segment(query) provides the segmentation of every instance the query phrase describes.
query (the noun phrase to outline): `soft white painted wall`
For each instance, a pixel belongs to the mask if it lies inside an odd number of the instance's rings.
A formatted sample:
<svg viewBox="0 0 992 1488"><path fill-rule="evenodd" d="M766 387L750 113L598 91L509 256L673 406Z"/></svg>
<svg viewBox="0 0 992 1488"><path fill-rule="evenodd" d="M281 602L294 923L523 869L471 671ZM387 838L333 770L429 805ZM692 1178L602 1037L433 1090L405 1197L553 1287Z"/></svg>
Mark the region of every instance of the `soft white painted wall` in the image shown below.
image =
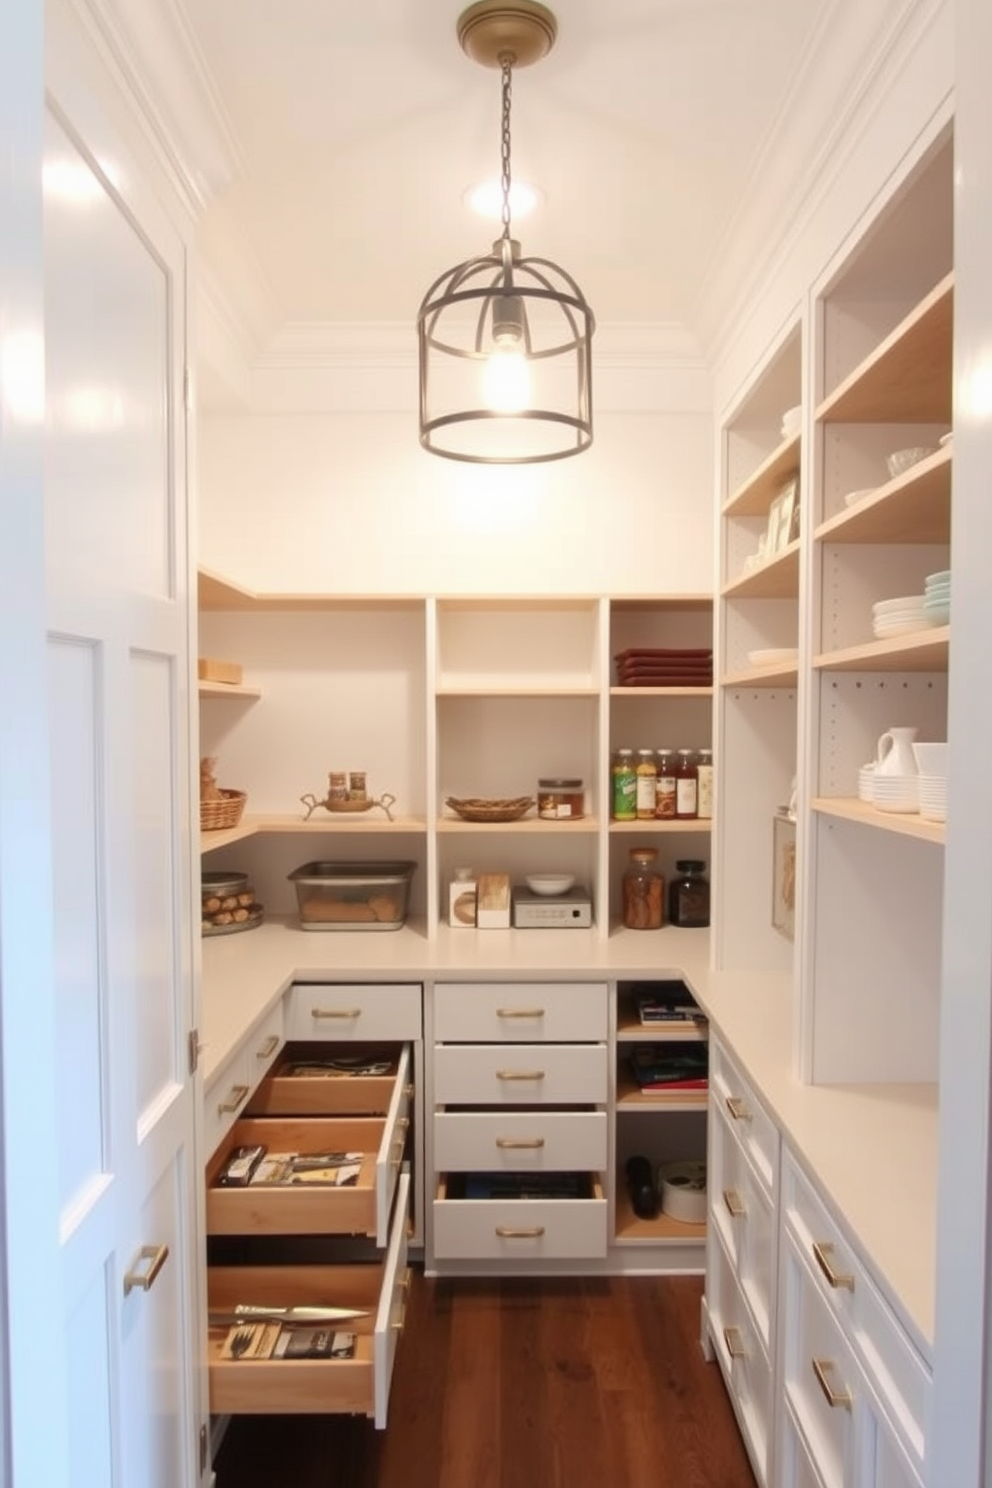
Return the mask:
<svg viewBox="0 0 992 1488"><path fill-rule="evenodd" d="M709 592L712 582L713 513L709 384L705 374L691 368L677 382L669 410L597 414L594 447L584 455L545 466L493 468L464 465L426 454L419 447L414 410L202 415L199 434L200 563L258 590L360 593L608 593Z"/></svg>

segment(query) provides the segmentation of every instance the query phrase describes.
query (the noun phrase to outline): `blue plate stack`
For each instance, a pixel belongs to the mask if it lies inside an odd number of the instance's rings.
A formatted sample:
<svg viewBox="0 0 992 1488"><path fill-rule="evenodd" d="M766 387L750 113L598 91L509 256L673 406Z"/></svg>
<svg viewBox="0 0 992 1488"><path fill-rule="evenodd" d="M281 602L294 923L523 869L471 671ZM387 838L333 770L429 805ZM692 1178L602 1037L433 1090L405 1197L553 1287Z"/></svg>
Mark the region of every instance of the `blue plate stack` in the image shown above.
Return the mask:
<svg viewBox="0 0 992 1488"><path fill-rule="evenodd" d="M951 574L949 570L931 574L925 578L924 609L928 625L937 626L948 624L950 616L950 584Z"/></svg>

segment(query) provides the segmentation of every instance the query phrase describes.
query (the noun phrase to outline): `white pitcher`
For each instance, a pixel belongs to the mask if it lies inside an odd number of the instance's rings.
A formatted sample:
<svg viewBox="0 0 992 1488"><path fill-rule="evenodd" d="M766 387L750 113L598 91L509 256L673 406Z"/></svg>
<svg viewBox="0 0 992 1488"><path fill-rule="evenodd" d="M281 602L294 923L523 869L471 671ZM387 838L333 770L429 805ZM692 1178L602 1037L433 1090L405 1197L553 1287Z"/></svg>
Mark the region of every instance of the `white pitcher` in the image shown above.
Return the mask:
<svg viewBox="0 0 992 1488"><path fill-rule="evenodd" d="M878 738L876 750L876 774L887 776L898 775L918 775L918 769L912 746L918 734L918 727L896 727L885 732Z"/></svg>

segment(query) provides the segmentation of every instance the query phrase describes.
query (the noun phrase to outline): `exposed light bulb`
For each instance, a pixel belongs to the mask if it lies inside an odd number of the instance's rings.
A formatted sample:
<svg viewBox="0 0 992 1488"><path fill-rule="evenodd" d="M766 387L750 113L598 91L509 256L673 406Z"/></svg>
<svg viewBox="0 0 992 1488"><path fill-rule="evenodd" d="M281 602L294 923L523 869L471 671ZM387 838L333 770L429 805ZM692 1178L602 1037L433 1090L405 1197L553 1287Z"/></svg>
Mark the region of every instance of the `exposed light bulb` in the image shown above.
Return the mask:
<svg viewBox="0 0 992 1488"><path fill-rule="evenodd" d="M497 347L487 361L484 377L484 396L486 404L493 411L500 414L519 414L527 407L530 400L530 372L525 355L520 351L517 343L505 342Z"/></svg>

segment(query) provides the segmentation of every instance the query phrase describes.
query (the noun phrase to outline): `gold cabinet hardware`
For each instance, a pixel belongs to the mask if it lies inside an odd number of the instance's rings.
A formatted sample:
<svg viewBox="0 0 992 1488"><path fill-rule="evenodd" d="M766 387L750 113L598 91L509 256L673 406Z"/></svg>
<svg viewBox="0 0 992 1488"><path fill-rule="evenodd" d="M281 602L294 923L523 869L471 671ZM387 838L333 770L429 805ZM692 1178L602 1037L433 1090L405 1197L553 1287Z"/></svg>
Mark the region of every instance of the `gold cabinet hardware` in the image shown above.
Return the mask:
<svg viewBox="0 0 992 1488"><path fill-rule="evenodd" d="M238 1110L247 1098L250 1092L250 1087L246 1084L233 1086L227 1100L218 1105L218 1115L230 1114Z"/></svg>
<svg viewBox="0 0 992 1488"><path fill-rule="evenodd" d="M524 1228L519 1228L500 1226L495 1226L495 1233L499 1238L512 1239L534 1239L543 1237L546 1231L544 1226L539 1226Z"/></svg>
<svg viewBox="0 0 992 1488"><path fill-rule="evenodd" d="M752 1120L752 1114L746 1103L742 1097L726 1096L726 1105L732 1117L735 1121L746 1120Z"/></svg>
<svg viewBox="0 0 992 1488"><path fill-rule="evenodd" d="M724 1189L723 1196L725 1206L733 1218L741 1218L746 1216L746 1207L739 1191L731 1189Z"/></svg>
<svg viewBox="0 0 992 1488"><path fill-rule="evenodd" d="M413 1083L408 1083L404 1088L404 1095L407 1100L412 1100L415 1092L415 1088Z"/></svg>
<svg viewBox="0 0 992 1488"><path fill-rule="evenodd" d="M543 1149L545 1145L545 1139L541 1138L514 1139L496 1137L495 1144L499 1150L536 1150Z"/></svg>
<svg viewBox="0 0 992 1488"><path fill-rule="evenodd" d="M854 1291L855 1281L853 1274L837 1272L831 1263L831 1258L835 1249L833 1242L812 1242L812 1248L813 1254L821 1270L832 1288Z"/></svg>
<svg viewBox="0 0 992 1488"><path fill-rule="evenodd" d="M319 1020L335 1019L340 1020L355 1020L361 1016L362 1008L344 1009L326 1009L315 1007L311 1010L312 1019Z"/></svg>
<svg viewBox="0 0 992 1488"><path fill-rule="evenodd" d="M279 1035L271 1034L263 1046L257 1051L256 1056L259 1059L265 1059L269 1057L274 1053L280 1042Z"/></svg>
<svg viewBox="0 0 992 1488"><path fill-rule="evenodd" d="M136 1262L123 1278L123 1290L126 1297L133 1289L150 1290L169 1255L169 1249L167 1243L158 1246L152 1245L144 1246L140 1249Z"/></svg>
<svg viewBox="0 0 992 1488"><path fill-rule="evenodd" d="M853 1398L849 1390L842 1389L836 1389L831 1383L828 1376L835 1368L833 1361L826 1359L819 1359L814 1357L811 1361L814 1373L822 1391L831 1409L841 1408L851 1411L853 1403Z"/></svg>
<svg viewBox="0 0 992 1488"><path fill-rule="evenodd" d="M394 1291L400 1296L402 1303L398 1317L390 1323L394 1332L402 1333L405 1325L407 1307L412 1279L411 1271L407 1269L402 1277L397 1280Z"/></svg>
<svg viewBox="0 0 992 1488"><path fill-rule="evenodd" d="M545 1079L545 1073L543 1070L533 1071L515 1071L501 1070L497 1072L497 1078L501 1081L538 1081Z"/></svg>
<svg viewBox="0 0 992 1488"><path fill-rule="evenodd" d="M747 1358L747 1352L742 1334L739 1328L733 1326L729 1326L723 1329L725 1345L732 1360Z"/></svg>
<svg viewBox="0 0 992 1488"><path fill-rule="evenodd" d="M497 1008L497 1016L502 1019L525 1019L529 1020L540 1019L545 1016L544 1008L523 1009Z"/></svg>

